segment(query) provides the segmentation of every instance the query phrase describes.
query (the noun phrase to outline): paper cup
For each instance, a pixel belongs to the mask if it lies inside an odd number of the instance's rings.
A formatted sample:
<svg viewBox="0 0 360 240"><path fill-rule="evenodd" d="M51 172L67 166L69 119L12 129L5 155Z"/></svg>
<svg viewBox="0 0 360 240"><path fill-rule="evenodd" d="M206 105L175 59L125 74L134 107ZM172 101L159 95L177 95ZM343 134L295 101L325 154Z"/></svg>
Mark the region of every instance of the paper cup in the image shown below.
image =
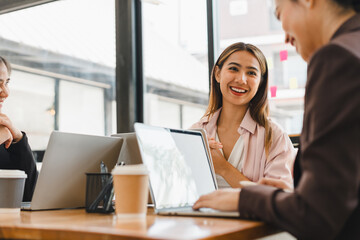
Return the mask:
<svg viewBox="0 0 360 240"><path fill-rule="evenodd" d="M27 176L24 171L16 170L0 170L0 213L12 213L20 211L21 204L23 196L24 187Z"/></svg>
<svg viewBox="0 0 360 240"><path fill-rule="evenodd" d="M115 198L115 211L118 218L134 218L145 217L147 211L148 189L149 189L148 182L148 172L146 168L142 163L137 165L133 165L117 166L112 170L114 188Z"/></svg>

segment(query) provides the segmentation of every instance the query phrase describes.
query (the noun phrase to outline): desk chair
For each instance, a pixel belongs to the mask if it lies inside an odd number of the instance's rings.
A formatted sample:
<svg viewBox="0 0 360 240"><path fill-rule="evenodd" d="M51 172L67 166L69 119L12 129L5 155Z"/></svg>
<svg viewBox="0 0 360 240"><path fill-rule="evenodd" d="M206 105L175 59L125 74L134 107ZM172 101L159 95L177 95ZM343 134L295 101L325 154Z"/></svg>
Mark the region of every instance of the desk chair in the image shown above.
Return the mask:
<svg viewBox="0 0 360 240"><path fill-rule="evenodd" d="M37 151L32 151L33 153L34 158L36 162L42 162L44 156L45 150L35 150Z"/></svg>
<svg viewBox="0 0 360 240"><path fill-rule="evenodd" d="M289 137L294 147L295 148L299 148L300 144L300 134L290 134Z"/></svg>

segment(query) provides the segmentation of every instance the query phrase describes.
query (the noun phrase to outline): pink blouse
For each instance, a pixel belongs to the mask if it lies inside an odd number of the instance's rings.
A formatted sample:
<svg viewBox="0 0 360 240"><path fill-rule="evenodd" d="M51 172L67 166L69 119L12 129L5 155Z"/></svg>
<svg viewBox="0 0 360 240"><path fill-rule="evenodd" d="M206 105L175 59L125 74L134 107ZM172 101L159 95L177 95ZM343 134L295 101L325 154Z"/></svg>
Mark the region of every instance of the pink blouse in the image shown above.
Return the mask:
<svg viewBox="0 0 360 240"><path fill-rule="evenodd" d="M289 137L276 123L270 121L273 135L268 157L266 157L265 148L265 128L261 126L253 120L248 109L243 120L238 129L238 133L243 137L244 143L244 161L240 170L244 175L252 181L256 182L265 177L269 178L280 179L293 186L292 170L296 154L296 150L294 149ZM217 121L221 111L221 108L215 112L209 120L208 117L204 117L198 122L191 126L191 128L202 128L206 130L208 137L215 138L217 130Z"/></svg>

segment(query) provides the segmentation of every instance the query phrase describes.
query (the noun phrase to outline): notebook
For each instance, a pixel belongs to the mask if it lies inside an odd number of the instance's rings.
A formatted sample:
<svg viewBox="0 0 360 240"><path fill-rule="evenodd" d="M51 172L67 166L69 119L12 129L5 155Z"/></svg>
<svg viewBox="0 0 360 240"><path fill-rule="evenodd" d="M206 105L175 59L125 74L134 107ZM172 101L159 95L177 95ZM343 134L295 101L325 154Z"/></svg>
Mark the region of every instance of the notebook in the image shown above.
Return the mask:
<svg viewBox="0 0 360 240"><path fill-rule="evenodd" d="M123 139L121 138L98 136L70 133L53 131L51 135L44 156L41 169L36 184L32 200L30 203L25 203L21 206L23 210L43 210L50 209L73 208L85 207L86 181L86 177L85 173L100 172L100 164L102 160L110 172L117 162L119 157L120 150L122 145Z"/></svg>
<svg viewBox="0 0 360 240"><path fill-rule="evenodd" d="M198 211L193 210L192 206L200 196L215 191L217 188L216 180L209 152L207 150L208 146L203 134L199 131L193 130L183 130L151 126L140 123L134 125L141 156L143 162L149 170L150 190L155 213L162 215L177 215L200 216L231 217L239 217L239 212L223 212L210 209L201 209Z"/></svg>

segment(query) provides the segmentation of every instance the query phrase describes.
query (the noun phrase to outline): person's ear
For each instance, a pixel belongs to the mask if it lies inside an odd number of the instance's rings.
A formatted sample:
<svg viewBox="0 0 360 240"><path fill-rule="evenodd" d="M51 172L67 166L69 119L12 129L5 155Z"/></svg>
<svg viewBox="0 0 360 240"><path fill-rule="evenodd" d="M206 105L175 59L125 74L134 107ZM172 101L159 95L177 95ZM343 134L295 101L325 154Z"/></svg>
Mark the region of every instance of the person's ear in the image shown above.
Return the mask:
<svg viewBox="0 0 360 240"><path fill-rule="evenodd" d="M216 65L214 75L217 82L220 83L220 68L217 66Z"/></svg>

